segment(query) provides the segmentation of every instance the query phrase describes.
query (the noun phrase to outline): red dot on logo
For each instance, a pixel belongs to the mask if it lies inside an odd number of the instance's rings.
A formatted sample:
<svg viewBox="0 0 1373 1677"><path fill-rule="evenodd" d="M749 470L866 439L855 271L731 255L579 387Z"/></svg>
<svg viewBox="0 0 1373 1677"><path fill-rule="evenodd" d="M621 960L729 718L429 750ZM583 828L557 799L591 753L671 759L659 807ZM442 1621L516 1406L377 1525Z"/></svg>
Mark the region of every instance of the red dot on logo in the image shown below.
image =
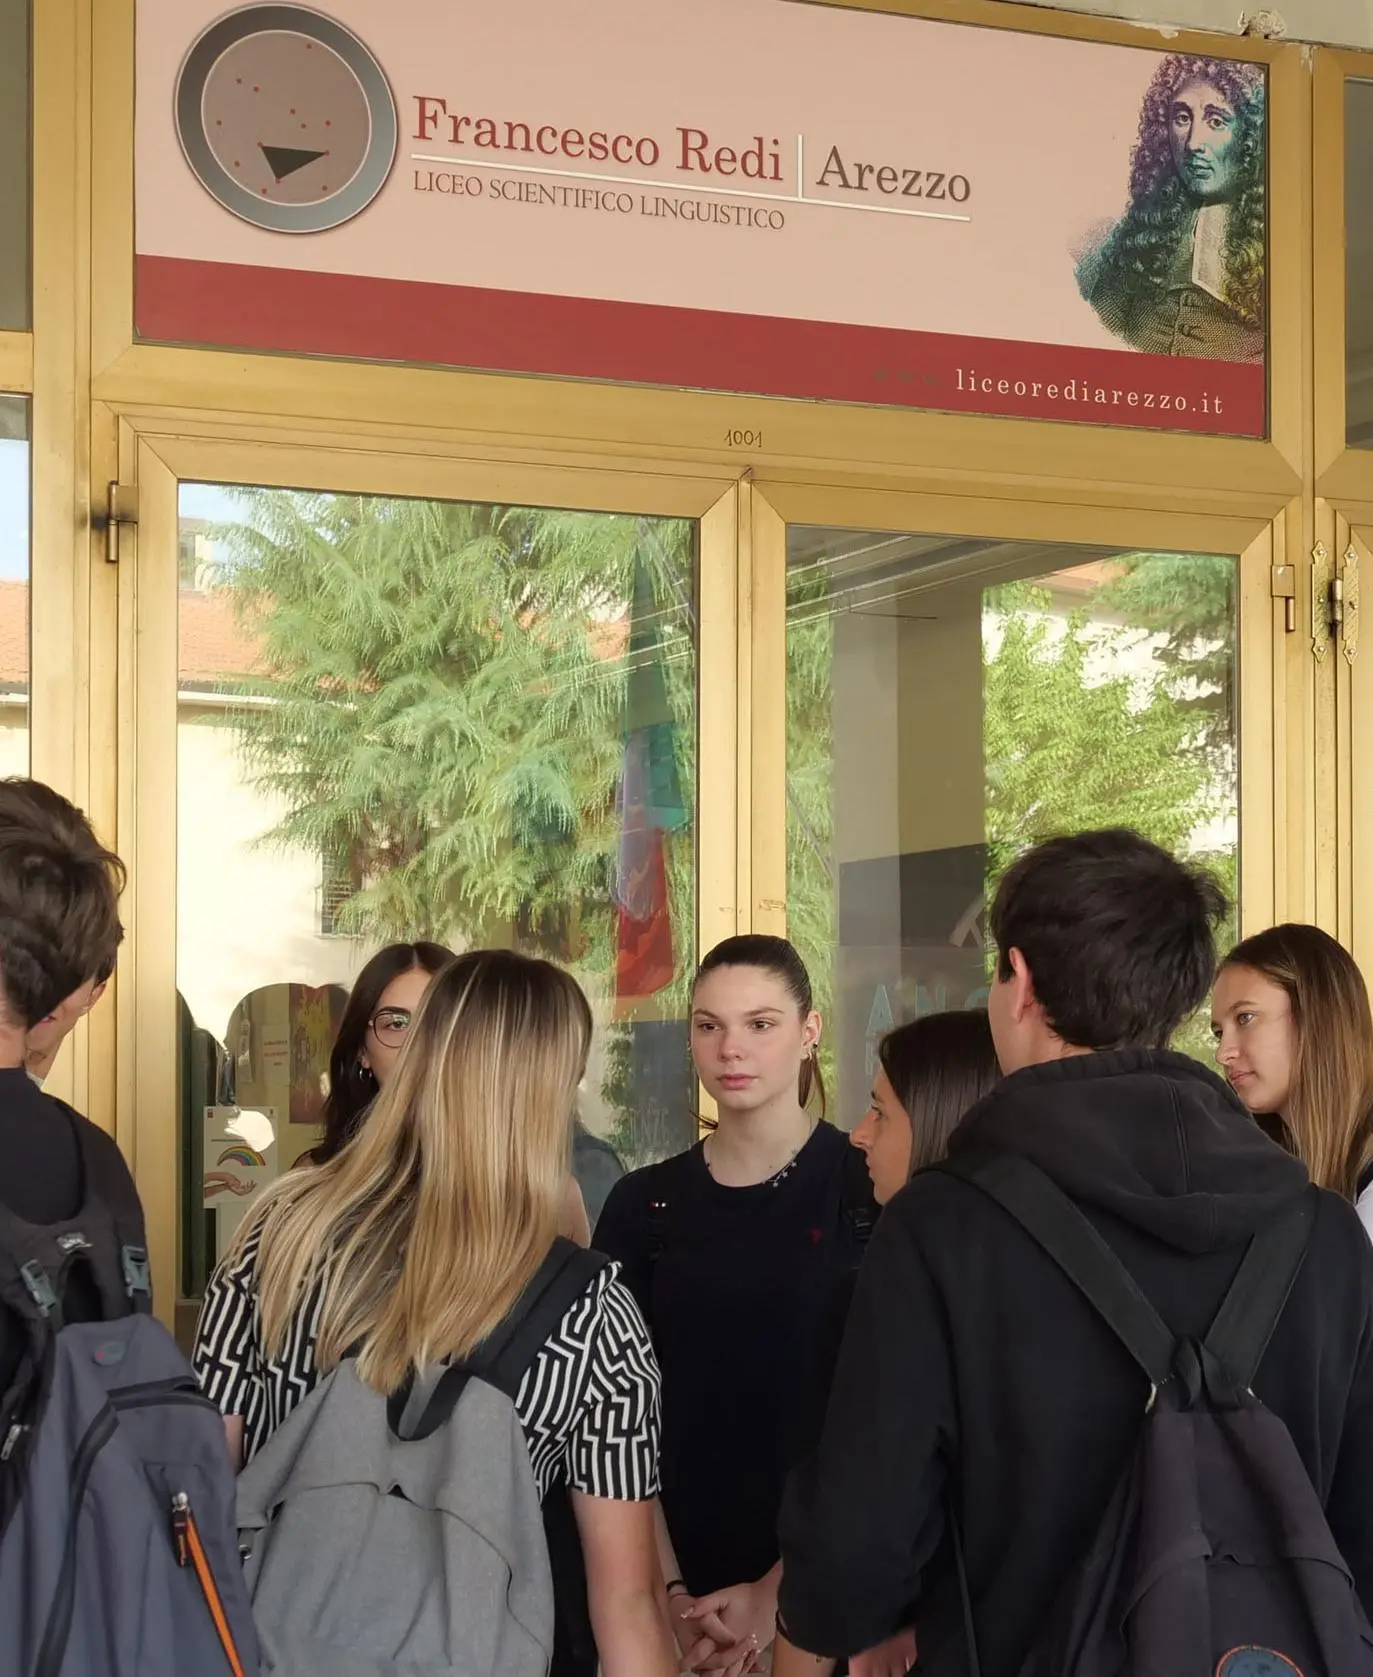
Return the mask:
<svg viewBox="0 0 1373 1677"><path fill-rule="evenodd" d="M822 1230L818 1227L813 1227L810 1231L810 1236L813 1246L820 1244L822 1237Z"/></svg>

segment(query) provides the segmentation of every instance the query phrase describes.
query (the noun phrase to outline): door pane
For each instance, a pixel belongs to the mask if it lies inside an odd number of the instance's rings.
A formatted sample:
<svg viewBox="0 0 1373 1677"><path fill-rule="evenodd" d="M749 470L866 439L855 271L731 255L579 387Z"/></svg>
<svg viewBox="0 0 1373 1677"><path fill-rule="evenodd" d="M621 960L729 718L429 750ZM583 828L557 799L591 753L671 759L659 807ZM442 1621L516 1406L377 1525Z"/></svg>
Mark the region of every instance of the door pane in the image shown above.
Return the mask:
<svg viewBox="0 0 1373 1677"><path fill-rule="evenodd" d="M28 0L0 0L0 329L26 330L30 323L30 8Z"/></svg>
<svg viewBox="0 0 1373 1677"><path fill-rule="evenodd" d="M598 1026L579 1116L632 1166L680 1148L696 1130L684 1006L695 955L695 524L681 520L188 484L181 491L180 590L178 985L182 1000L184 1288L193 1297L257 1189L314 1144L333 1032L357 970L384 943L432 938L456 949L497 945L544 956L572 969L589 994Z"/></svg>
<svg viewBox="0 0 1373 1677"><path fill-rule="evenodd" d="M1175 851L1209 861L1233 895L1238 857L1234 558L793 527L788 534L788 925L812 972L826 1026L823 1053L837 1121L850 1126L865 1108L878 1042L888 1028L924 1013L984 1004L989 973L983 911L1008 863L1038 839L1076 829L1128 824ZM1177 1046L1209 1058L1205 1021L1187 1027Z"/></svg>
<svg viewBox="0 0 1373 1677"><path fill-rule="evenodd" d="M1373 81L1347 80L1345 104L1346 129L1345 146L1346 334L1347 442L1352 447L1373 447Z"/></svg>
<svg viewBox="0 0 1373 1677"><path fill-rule="evenodd" d="M29 773L29 729L28 706L29 678L30 459L28 437L28 402L24 398L0 396L0 777Z"/></svg>

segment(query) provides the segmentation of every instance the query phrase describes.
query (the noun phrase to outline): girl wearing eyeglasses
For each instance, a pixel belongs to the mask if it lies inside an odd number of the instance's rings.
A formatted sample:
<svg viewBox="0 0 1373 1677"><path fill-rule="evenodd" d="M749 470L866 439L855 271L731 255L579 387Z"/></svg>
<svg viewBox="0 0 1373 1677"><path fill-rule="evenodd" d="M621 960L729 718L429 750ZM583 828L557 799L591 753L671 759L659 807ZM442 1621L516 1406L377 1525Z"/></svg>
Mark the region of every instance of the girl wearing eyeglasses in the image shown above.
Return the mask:
<svg viewBox="0 0 1373 1677"><path fill-rule="evenodd" d="M387 945L369 960L356 979L331 1052L328 1093L320 1116L325 1131L321 1142L298 1162L317 1166L328 1162L358 1133L380 1089L387 1083L397 1062L415 1014L435 975L455 959L454 952L431 941ZM590 1224L577 1181L569 1181L559 1232L585 1246L590 1245Z"/></svg>
<svg viewBox="0 0 1373 1677"><path fill-rule="evenodd" d="M322 1142L301 1162L324 1165L336 1156L358 1131L371 1104L393 1070L413 1017L433 977L455 957L452 951L434 942L395 943L382 949L369 960L355 981L331 1052L328 1093L321 1114L324 1131Z"/></svg>

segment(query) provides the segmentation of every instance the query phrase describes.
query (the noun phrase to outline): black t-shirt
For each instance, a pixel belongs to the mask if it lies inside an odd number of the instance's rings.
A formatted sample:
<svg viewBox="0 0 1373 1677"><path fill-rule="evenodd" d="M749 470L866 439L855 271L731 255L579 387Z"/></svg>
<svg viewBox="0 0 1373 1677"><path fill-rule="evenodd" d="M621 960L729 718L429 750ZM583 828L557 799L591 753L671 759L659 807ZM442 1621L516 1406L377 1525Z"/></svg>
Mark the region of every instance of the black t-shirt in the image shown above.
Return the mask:
<svg viewBox="0 0 1373 1677"><path fill-rule="evenodd" d="M80 1211L84 1194L83 1168L76 1126L90 1123L62 1103L44 1094L23 1068L0 1068L0 1203L27 1222L41 1226L66 1220ZM75 1321L98 1319L101 1313L98 1293L84 1265L71 1271L63 1302L64 1319ZM23 1351L14 1316L0 1305L0 1394L7 1388L17 1369ZM98 1143L118 1157L114 1142L97 1130ZM121 1160L116 1168L126 1170Z"/></svg>
<svg viewBox="0 0 1373 1677"><path fill-rule="evenodd" d="M779 1179L752 1187L724 1188L709 1175L700 1145L670 1161L634 1172L614 1187L596 1228L595 1245L620 1264L650 1326L663 1377L662 1501L683 1577L696 1595L760 1577L778 1561L776 1522L786 1473L811 1440L816 1347L837 1283L861 1258L861 1236L843 1204L847 1136L823 1122Z"/></svg>

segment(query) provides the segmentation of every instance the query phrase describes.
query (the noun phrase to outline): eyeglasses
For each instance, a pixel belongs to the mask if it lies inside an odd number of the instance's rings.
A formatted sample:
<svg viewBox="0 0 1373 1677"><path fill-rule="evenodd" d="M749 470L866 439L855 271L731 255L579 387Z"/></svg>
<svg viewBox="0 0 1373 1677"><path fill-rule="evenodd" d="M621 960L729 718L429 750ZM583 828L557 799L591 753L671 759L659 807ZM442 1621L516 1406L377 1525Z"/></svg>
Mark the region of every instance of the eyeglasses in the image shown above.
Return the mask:
<svg viewBox="0 0 1373 1677"><path fill-rule="evenodd" d="M412 1018L411 1010L396 1008L383 1008L373 1015L368 1024L381 1044L398 1048L404 1043Z"/></svg>

